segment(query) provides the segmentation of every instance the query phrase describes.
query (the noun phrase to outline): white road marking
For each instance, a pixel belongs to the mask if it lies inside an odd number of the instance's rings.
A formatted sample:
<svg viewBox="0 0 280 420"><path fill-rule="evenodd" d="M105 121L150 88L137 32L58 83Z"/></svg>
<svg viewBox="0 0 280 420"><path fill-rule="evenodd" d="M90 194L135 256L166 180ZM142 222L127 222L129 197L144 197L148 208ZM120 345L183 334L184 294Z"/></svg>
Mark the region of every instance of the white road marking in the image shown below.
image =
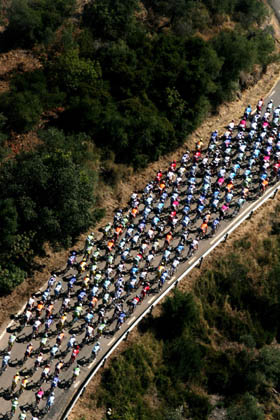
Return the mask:
<svg viewBox="0 0 280 420"><path fill-rule="evenodd" d="M274 89L271 93L271 96L275 94L276 91Z"/></svg>
<svg viewBox="0 0 280 420"><path fill-rule="evenodd" d="M172 276L170 280L167 281L168 285L169 284L175 280L176 276Z"/></svg>
<svg viewBox="0 0 280 420"><path fill-rule="evenodd" d="M110 346L116 339L116 337L115 337L106 345Z"/></svg>
<svg viewBox="0 0 280 420"><path fill-rule="evenodd" d="M7 329L9 329L13 323L15 321L11 321L6 327L6 329L2 332L0 336L0 341L7 332Z"/></svg>
<svg viewBox="0 0 280 420"><path fill-rule="evenodd" d="M149 303L151 303L156 297L157 296L153 296L148 302Z"/></svg>
<svg viewBox="0 0 280 420"><path fill-rule="evenodd" d="M134 321L136 317L134 316L126 323L129 325Z"/></svg>
<svg viewBox="0 0 280 420"><path fill-rule="evenodd" d="M88 367L88 369L91 369L92 365L93 366L95 362L94 360Z"/></svg>
<svg viewBox="0 0 280 420"><path fill-rule="evenodd" d="M74 384L74 388L77 388L81 381L79 381Z"/></svg>
<svg viewBox="0 0 280 420"><path fill-rule="evenodd" d="M197 258L195 257L191 258L191 260L187 263L190 264Z"/></svg>

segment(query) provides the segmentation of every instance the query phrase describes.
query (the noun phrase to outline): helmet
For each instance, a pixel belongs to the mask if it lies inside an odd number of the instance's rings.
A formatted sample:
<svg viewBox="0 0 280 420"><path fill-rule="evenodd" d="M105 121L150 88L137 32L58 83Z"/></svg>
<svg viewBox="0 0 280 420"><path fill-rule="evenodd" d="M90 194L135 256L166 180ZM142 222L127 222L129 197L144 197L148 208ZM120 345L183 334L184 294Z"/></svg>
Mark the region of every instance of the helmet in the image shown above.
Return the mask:
<svg viewBox="0 0 280 420"><path fill-rule="evenodd" d="M56 278L58 276L55 274L53 274L53 277Z"/></svg>

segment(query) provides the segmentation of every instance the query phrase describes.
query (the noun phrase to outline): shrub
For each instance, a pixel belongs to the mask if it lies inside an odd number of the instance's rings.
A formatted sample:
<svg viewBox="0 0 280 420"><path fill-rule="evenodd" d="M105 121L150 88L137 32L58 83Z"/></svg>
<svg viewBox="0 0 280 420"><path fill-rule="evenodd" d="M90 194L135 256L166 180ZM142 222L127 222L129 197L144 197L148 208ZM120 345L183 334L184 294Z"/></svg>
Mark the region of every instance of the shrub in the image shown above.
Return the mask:
<svg viewBox="0 0 280 420"><path fill-rule="evenodd" d="M72 15L76 1L74 0L58 0L50 2L49 0L12 0L11 4L7 11L7 15L9 23L4 33L4 40L6 46L13 47L31 48L38 43L49 43L53 38L55 30L62 24L63 20Z"/></svg>
<svg viewBox="0 0 280 420"><path fill-rule="evenodd" d="M265 418L264 412L260 406L259 407L256 398L248 393L246 393L239 402L230 406L227 411L227 420L264 420Z"/></svg>
<svg viewBox="0 0 280 420"><path fill-rule="evenodd" d="M23 282L26 277L26 272L25 272L18 267L12 263L7 264L1 266L0 267L0 293L2 296L9 293L17 286Z"/></svg>

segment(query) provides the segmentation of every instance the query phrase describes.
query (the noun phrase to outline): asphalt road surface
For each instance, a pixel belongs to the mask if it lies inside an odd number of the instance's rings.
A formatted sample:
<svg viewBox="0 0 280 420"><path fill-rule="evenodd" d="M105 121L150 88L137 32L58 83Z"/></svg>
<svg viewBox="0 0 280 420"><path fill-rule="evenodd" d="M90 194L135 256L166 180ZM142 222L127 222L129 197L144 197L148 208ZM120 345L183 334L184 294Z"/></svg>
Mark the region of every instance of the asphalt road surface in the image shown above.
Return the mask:
<svg viewBox="0 0 280 420"><path fill-rule="evenodd" d="M92 251L99 250L99 254L96 258L97 268L101 270L101 281L98 285L98 302L94 310L94 335L89 345L85 341L85 315L89 312L88 299L93 283L97 283L96 270L89 283L89 287L83 300L83 311L81 317L73 322L78 295L83 288L83 279L89 272L90 258L86 263L86 270L78 276L78 268L83 256L83 251L77 253L76 265L66 271L64 266L57 274L56 282L50 292L51 298L54 302L53 322L49 330L49 339L46 347L43 351L43 363L38 369L34 371L34 364L39 352L40 341L44 334L45 329L46 313L44 308L39 318L42 322L37 334L32 338L33 328L32 324L24 324L23 313L17 315L0 336L0 350L3 358L7 351L10 333L15 333L17 339L11 351L9 366L0 374L0 418L18 418L21 411L26 410L28 420L33 416L46 419L60 419L67 405L81 384L103 356L114 344L120 336L156 299L162 293L212 246L224 236L245 215L249 215L258 203L278 184L277 177L271 178L274 183L260 196L258 188L259 166L253 173L253 180L249 196L239 213L233 218L236 202L242 193L243 175L253 150L250 144L245 153L239 174L234 181L234 197L226 216L220 223L217 233L212 237L209 229L206 236L200 240L198 250L189 257L189 242L197 236L198 229L203 219L196 215L198 192L190 206L190 216L191 220L188 239L180 256L180 263L175 273L171 273L171 266L176 256L176 248L181 241L182 225L184 203L190 183L186 175L192 165L190 160L186 165L187 170L182 176L182 182L179 187L179 204L177 209L178 223L171 229L170 215L172 209L170 196L174 190L174 185L166 185L167 196L159 219L164 231L154 230L159 241L159 249L150 265L145 263L145 258L151 250L154 240L147 242L148 250L141 254L137 272L135 276L139 285L138 290L119 289L121 298L116 297L116 280L122 276L126 286L132 277L131 269L137 265L135 259L146 236L141 233L138 243L133 246L127 238L124 248L131 247L129 257L124 263L123 273L118 272L121 262L121 253L117 251L120 240L126 236L128 228L124 228L111 253L107 249L107 242L113 234L105 238L102 232L95 236ZM50 361L50 349L56 342L62 302L67 293L69 279L77 273L77 280L71 291L71 300L66 312L67 319L63 329L65 336L54 359ZM128 216L129 224L134 223L133 236L137 233L145 208L150 207L152 212L146 218L145 234L151 226L161 195L157 192L158 184L154 184L154 192L150 206L143 203L142 195L138 193L139 201L137 217ZM55 403L47 413L45 409L56 365L59 360L63 360L64 365L60 373L58 386L54 389ZM165 243L166 234L172 229L174 238L170 241L171 253L162 272L167 272L166 280L160 289L158 270L167 247ZM141 294L146 283L138 278L147 270L146 280L149 284L150 290L133 312L129 314L131 307L128 302L134 297ZM35 404L35 394L39 390L42 370L48 363L51 367L51 379L41 385L45 393L43 400ZM69 338L73 333L80 348L80 352L75 362L71 363L71 351L66 351ZM20 380L26 377L28 381L26 389L20 394L20 382L12 393L11 387L13 378L17 371L20 375ZM123 310L126 315L120 329L116 328L120 312L112 322L116 303L123 303ZM276 105L280 104L280 84L278 83L272 90L265 102L264 109L271 97ZM238 157L238 150L234 148L226 171L228 176ZM110 281L108 286L109 302L104 303L106 269L112 267L112 272L107 271L107 276ZM91 360L91 350L98 339L102 348L96 358ZM103 333L98 337L98 329L103 322L99 309L105 307L104 318L107 322ZM60 280L62 284L62 292L58 298L54 299L54 288ZM79 377L71 384L73 369L78 364L81 370ZM31 341L34 349L30 357L24 360L24 354L27 346ZM11 411L11 401L18 396L19 404L13 417ZM217 170L213 166L211 178L212 192L217 179ZM197 191L200 189L203 181L198 170L197 175ZM37 304L42 298L46 287L35 295ZM222 186L220 205L224 202L226 192ZM109 265L107 258L109 254L113 255L114 261ZM211 212L211 221L220 213ZM177 161L176 177L180 165ZM32 312L34 321L35 308ZM235 129L234 136L238 133ZM205 209L203 215L207 214Z"/></svg>

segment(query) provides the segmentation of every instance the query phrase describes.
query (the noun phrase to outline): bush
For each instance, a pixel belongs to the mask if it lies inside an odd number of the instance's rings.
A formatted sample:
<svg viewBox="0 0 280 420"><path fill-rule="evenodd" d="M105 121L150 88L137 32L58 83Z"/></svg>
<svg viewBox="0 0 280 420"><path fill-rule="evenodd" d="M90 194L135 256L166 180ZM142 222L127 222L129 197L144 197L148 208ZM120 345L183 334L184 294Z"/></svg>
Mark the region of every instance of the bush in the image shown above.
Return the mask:
<svg viewBox="0 0 280 420"><path fill-rule="evenodd" d="M246 393L237 404L234 404L229 407L227 411L227 420L264 420L265 418L264 412L261 407L258 406L258 403L255 397L247 393Z"/></svg>
<svg viewBox="0 0 280 420"><path fill-rule="evenodd" d="M54 244L68 244L69 236L72 240L82 232L88 229L92 222L92 206L94 202L93 192L96 174L88 172L72 161L71 153L58 150L51 153L40 151L18 155L14 161L10 160L3 164L0 173L1 199L4 200L13 197L16 210L21 215L18 228L19 233L27 232L35 230L36 234L32 243L40 248L43 243L47 240Z"/></svg>
<svg viewBox="0 0 280 420"><path fill-rule="evenodd" d="M7 15L9 23L4 33L4 43L11 48L19 47L24 48L31 48L35 45L33 44L42 43L48 44L53 39L55 30L62 24L63 20L72 15L76 1L74 0L58 0L50 2L49 0L12 0L11 4L7 11Z"/></svg>
<svg viewBox="0 0 280 420"><path fill-rule="evenodd" d="M127 36L132 25L134 13L138 7L138 0L130 0L123 2L120 0L93 0L85 5L83 12L83 24L90 29L94 36L94 37L99 38L112 40L125 37Z"/></svg>
<svg viewBox="0 0 280 420"><path fill-rule="evenodd" d="M185 328L190 329L195 325L199 318L199 311L195 303L193 296L189 294L184 293L176 289L173 296L166 299L162 306L162 313L158 321L157 332L160 336L166 340L171 340L181 336Z"/></svg>
<svg viewBox="0 0 280 420"><path fill-rule="evenodd" d="M0 266L0 292L1 296L5 295L9 293L17 286L23 282L26 277L26 273L18 267L12 263L8 263L10 264L4 266Z"/></svg>

